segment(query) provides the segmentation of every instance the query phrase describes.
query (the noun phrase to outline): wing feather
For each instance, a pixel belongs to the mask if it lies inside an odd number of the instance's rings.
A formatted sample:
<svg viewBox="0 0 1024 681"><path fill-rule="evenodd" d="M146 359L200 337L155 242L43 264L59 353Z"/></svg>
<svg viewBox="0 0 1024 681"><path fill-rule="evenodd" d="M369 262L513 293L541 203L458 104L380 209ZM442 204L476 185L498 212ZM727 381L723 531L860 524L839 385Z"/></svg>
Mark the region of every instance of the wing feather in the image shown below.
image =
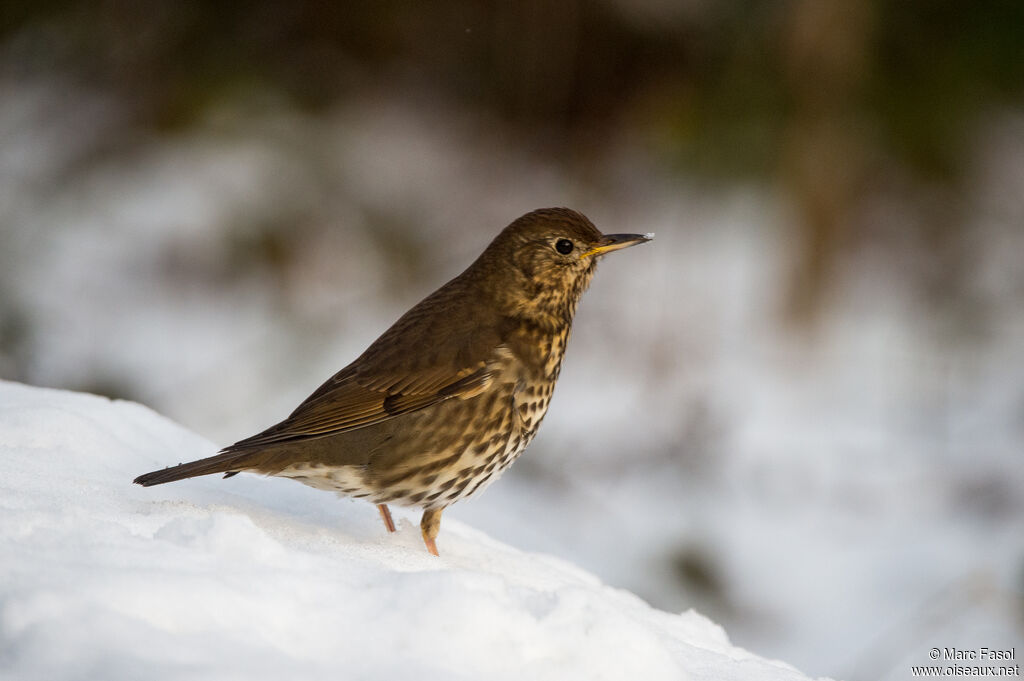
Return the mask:
<svg viewBox="0 0 1024 681"><path fill-rule="evenodd" d="M430 406L449 399L468 399L480 394L509 364L513 356L505 340L506 325L494 306L470 305L469 296L477 296L474 288L461 280L464 273L427 297L399 319L356 360L324 383L282 422L262 432L226 448L225 452L254 449L274 444L326 437L377 424ZM438 338L461 339L459 343L437 343Z"/></svg>
<svg viewBox="0 0 1024 681"><path fill-rule="evenodd" d="M512 355L504 345L495 348L487 359L455 371L436 370L423 372L413 380L398 376L377 375L365 376L349 367L340 372L306 400L284 421L258 434L225 448L224 452L254 449L281 443L326 437L369 426L428 407L444 400L456 398L468 399L483 392Z"/></svg>

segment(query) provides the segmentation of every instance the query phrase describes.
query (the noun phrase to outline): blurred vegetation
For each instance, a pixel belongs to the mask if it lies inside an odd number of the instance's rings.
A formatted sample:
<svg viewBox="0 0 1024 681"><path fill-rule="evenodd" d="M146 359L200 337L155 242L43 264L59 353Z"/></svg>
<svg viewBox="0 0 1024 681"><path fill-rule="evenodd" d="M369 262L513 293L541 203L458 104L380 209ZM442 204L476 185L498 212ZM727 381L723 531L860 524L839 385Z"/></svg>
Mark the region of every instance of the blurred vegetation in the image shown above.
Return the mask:
<svg viewBox="0 0 1024 681"><path fill-rule="evenodd" d="M908 2L895 0L642 0L485 2L478 0L417 3L408 0L168 3L157 0L58 2L5 0L0 27L5 71L68 73L128 101L136 125L164 131L191 125L212 105L242 91L271 90L312 115L353 95L393 88L455 101L488 114L546 155L583 163L600 156L605 140L627 136L670 169L718 183L755 180L776 184L788 197L800 226L788 311L794 320L809 320L820 306L843 250L858 245L857 215L867 199L898 178L901 196L928 196L918 204L920 217L906 226L940 263L958 248L964 221L958 199L971 138L993 113L1020 103L1024 80L1024 3L1014 0ZM942 279L938 298L956 291L956 274Z"/></svg>

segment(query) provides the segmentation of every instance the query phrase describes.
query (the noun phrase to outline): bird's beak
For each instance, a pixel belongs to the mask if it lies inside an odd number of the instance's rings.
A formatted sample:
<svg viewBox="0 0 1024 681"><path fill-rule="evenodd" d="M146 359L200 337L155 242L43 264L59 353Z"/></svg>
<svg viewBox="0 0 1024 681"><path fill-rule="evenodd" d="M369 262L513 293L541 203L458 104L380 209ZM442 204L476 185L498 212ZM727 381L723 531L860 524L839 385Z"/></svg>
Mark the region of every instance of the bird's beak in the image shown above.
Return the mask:
<svg viewBox="0 0 1024 681"><path fill-rule="evenodd" d="M588 251L582 254L583 258L602 255L609 252L622 249L652 240L654 236L653 232L644 235L634 234L620 234L604 235L597 245Z"/></svg>

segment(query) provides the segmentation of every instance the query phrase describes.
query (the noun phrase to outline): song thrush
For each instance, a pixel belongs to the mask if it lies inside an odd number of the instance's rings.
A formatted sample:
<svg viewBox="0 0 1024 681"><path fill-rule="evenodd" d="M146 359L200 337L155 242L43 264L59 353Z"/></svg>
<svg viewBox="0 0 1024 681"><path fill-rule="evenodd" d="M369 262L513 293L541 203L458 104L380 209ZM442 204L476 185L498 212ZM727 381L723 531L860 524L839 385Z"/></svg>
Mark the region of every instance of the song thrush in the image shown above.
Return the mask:
<svg viewBox="0 0 1024 681"><path fill-rule="evenodd" d="M435 555L442 510L492 483L529 444L546 412L560 368L578 301L592 278L599 256L649 240L652 236L629 234L602 235L584 215L568 209L556 208L530 212L507 226L466 270L408 311L358 358L327 381L282 422L226 448L214 456L141 475L133 482L149 486L201 475L247 471L290 478L317 488L375 502L389 531L395 531L387 503L423 507L421 530L427 549Z"/></svg>

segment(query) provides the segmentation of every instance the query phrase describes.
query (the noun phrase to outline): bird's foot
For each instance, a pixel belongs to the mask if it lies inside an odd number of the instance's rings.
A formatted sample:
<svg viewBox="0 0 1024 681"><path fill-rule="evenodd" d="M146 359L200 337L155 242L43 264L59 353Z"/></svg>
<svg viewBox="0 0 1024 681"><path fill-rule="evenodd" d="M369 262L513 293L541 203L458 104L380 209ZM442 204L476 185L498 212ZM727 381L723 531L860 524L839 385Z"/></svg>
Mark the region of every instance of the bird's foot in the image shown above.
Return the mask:
<svg viewBox="0 0 1024 681"><path fill-rule="evenodd" d="M429 537L424 537L424 542L429 553L435 556L439 557L439 553L434 539Z"/></svg>
<svg viewBox="0 0 1024 681"><path fill-rule="evenodd" d="M425 510L421 520L421 530L424 542L428 551L435 556L440 556L436 544L436 538L439 534L442 509Z"/></svg>
<svg viewBox="0 0 1024 681"><path fill-rule="evenodd" d="M397 532L389 509L386 504L378 504L377 507L379 512L388 532L391 533Z"/></svg>

